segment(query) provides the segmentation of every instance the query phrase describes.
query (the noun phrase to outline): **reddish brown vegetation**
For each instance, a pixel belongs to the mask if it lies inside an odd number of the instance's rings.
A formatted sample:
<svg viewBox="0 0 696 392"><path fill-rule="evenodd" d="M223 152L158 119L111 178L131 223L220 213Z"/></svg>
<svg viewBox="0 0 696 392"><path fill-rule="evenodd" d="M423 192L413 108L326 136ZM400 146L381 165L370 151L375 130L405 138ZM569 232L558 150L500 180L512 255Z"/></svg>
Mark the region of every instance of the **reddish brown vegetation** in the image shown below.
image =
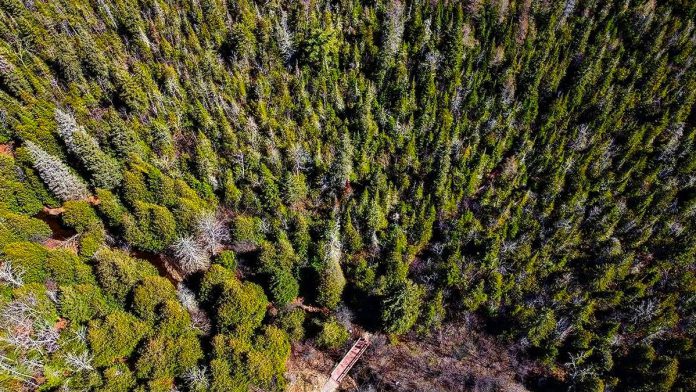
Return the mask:
<svg viewBox="0 0 696 392"><path fill-rule="evenodd" d="M14 156L14 148L12 143L6 143L4 144L0 144L0 154L10 156Z"/></svg>
<svg viewBox="0 0 696 392"><path fill-rule="evenodd" d="M447 324L440 331L428 336L409 335L396 344L387 343L386 338L372 338L372 346L354 370L353 375L359 385L381 391L467 391L486 390L527 391L520 381L525 375L539 371L534 363L522 361L513 349L498 342L492 337L477 331L473 323L459 322L455 324Z"/></svg>

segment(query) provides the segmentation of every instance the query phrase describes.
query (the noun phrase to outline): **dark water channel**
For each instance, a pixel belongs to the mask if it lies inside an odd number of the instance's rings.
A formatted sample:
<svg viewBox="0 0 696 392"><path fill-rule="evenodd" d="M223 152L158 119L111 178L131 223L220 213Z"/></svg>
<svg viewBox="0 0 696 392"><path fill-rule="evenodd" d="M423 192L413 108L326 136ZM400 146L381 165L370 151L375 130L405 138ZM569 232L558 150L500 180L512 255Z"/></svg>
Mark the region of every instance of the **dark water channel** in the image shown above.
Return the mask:
<svg viewBox="0 0 696 392"><path fill-rule="evenodd" d="M55 215L51 214L44 210L41 210L38 214L34 215L34 218L39 219L46 223L51 230L52 234L50 238L59 241L64 241L72 237L78 233L74 229L63 226L60 215Z"/></svg>
<svg viewBox="0 0 696 392"><path fill-rule="evenodd" d="M172 264L166 261L162 254L137 250L130 250L130 256L147 261L155 267L160 275L167 278L175 285L181 281L181 277ZM46 223L50 228L52 233L50 238L57 241L64 241L76 235L77 231L62 224L62 220L60 215L51 214L45 210L42 210L33 217L39 219Z"/></svg>

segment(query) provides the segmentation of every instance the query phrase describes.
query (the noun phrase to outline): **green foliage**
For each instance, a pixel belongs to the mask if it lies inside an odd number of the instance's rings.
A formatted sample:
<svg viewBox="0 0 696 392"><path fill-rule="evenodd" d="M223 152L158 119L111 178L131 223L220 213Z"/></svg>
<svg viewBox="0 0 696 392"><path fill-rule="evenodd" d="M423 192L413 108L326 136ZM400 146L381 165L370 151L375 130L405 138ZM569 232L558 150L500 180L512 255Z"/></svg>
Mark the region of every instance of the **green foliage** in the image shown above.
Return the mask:
<svg viewBox="0 0 696 392"><path fill-rule="evenodd" d="M341 300L342 294L346 281L340 266L336 263L331 263L325 270L321 272L319 286L319 294L317 299L318 303L330 309L335 309Z"/></svg>
<svg viewBox="0 0 696 392"><path fill-rule="evenodd" d="M75 323L85 323L92 319L101 317L105 315L109 308L100 288L92 284L77 284L79 285L62 286L60 293L60 311L62 316Z"/></svg>
<svg viewBox="0 0 696 392"><path fill-rule="evenodd" d="M4 210L0 210L0 228L4 233L2 240L3 244L16 241L42 241L50 237L52 232L49 226L41 220L22 215L17 214Z"/></svg>
<svg viewBox="0 0 696 392"><path fill-rule="evenodd" d="M334 224L328 235L328 240L323 244L322 249L323 263L320 267L319 272L318 303L331 309L336 308L341 299L346 280L340 265L341 250L338 235L338 225Z"/></svg>
<svg viewBox="0 0 696 392"><path fill-rule="evenodd" d="M121 304L125 304L126 298L132 289L142 280L146 277L157 275L156 269L150 264L144 261L133 258L123 251L113 250L104 248L97 252L94 257L97 278L100 285L106 293L112 296Z"/></svg>
<svg viewBox="0 0 696 392"><path fill-rule="evenodd" d="M690 1L444 2L267 2L203 0L195 2L1 1L0 5L0 263L22 273L23 283L11 279L0 286L0 306L34 294L42 309L43 326L57 325L57 310L72 322L58 332L63 345L56 351L16 349L0 327L0 390L219 390L282 390L286 334L264 326L266 294L279 306L300 295L319 306L335 309L342 302L354 311L355 320L394 334L431 331L443 323L473 320L521 350L518 363L534 362L550 387L561 390L694 391L694 348L669 342L694 335L694 206L694 104L696 97L693 27L696 5ZM209 250L215 265L186 278L196 295L179 291L187 308L173 304L173 290L146 260L137 261L113 247L163 254L180 237L206 242L197 225L203 212L218 215L232 238ZM71 328L101 320L114 308L126 309L169 338L148 335L128 354L82 371L67 365L67 354L91 353ZM64 222L80 234L67 242L41 209L66 204ZM210 385L187 386L186 368L170 359L181 355L187 366L209 368ZM276 322L296 340L301 334L301 315L280 307ZM191 337L191 323L205 330L205 313L212 317L213 334ZM216 352L200 358L194 339ZM262 283L264 288L238 281L238 277Z"/></svg>
<svg viewBox="0 0 696 392"><path fill-rule="evenodd" d="M368 264L368 262L363 258L359 258L355 260L348 270L350 276L350 280L360 289L366 291L373 287L375 282L376 272L374 267Z"/></svg>
<svg viewBox="0 0 696 392"><path fill-rule="evenodd" d="M140 321L135 317L123 311L116 310L108 315L102 320L93 320L89 323L89 327L87 336L89 344L94 355L93 361L96 366L103 367L110 366L121 360L130 356L140 341L148 332L148 328L147 324Z"/></svg>
<svg viewBox="0 0 696 392"><path fill-rule="evenodd" d="M346 217L346 222L343 229L344 231L344 236L347 249L350 253L354 253L360 250L363 246L362 237L359 232L355 227L352 222L351 216L349 213Z"/></svg>
<svg viewBox="0 0 696 392"><path fill-rule="evenodd" d="M470 311L475 311L482 305L488 301L488 295L485 289L484 283L482 280L477 286L468 292L463 296L463 304L466 309Z"/></svg>
<svg viewBox="0 0 696 392"><path fill-rule="evenodd" d="M184 337L173 338L168 336L164 336L151 339L144 346L141 354L136 365L139 377L149 377L153 378L170 377L183 374L184 371L196 365L197 361L203 357L197 337L194 335L189 335Z"/></svg>
<svg viewBox="0 0 696 392"><path fill-rule="evenodd" d="M147 97L145 93L134 79L124 70L118 69L120 70L115 71L113 77L117 91L117 96L126 108L135 113L142 112L147 104Z"/></svg>
<svg viewBox="0 0 696 392"><path fill-rule="evenodd" d="M24 283L43 283L49 276L45 261L48 253L46 249L39 245L29 242L14 242L6 245L2 250L2 254L5 260L10 262L12 266L19 269L24 272L23 277Z"/></svg>
<svg viewBox="0 0 696 392"><path fill-rule="evenodd" d="M141 249L154 252L160 251L164 249L172 243L176 234L176 223L173 215L167 208L159 205L136 201L135 206L134 217L128 216L124 219L124 233L126 240Z"/></svg>
<svg viewBox="0 0 696 392"><path fill-rule="evenodd" d="M275 387L282 390L284 380L282 375L285 371L285 364L290 353L290 343L286 334L281 330L273 326L267 326L257 338L254 345L254 350L247 354L248 366L247 372L253 385L260 385L267 388Z"/></svg>
<svg viewBox="0 0 696 392"><path fill-rule="evenodd" d="M399 334L403 334L412 328L418 318L421 306L423 291L420 287L409 280L404 283L399 284L389 290L382 302L381 319L384 329L390 333Z"/></svg>
<svg viewBox="0 0 696 392"><path fill-rule="evenodd" d="M182 308L176 300L170 300L163 303L155 334L142 346L136 366L138 376L156 379L180 376L186 371L194 367L203 356L198 338L191 326L191 321L186 310Z"/></svg>
<svg viewBox="0 0 696 392"><path fill-rule="evenodd" d="M442 291L438 291L435 296L427 301L424 301L424 307L423 312L420 316L420 331L427 332L440 327L445 318L444 295Z"/></svg>
<svg viewBox="0 0 696 392"><path fill-rule="evenodd" d="M306 199L309 191L306 176L302 173L289 173L288 171L283 183L283 200L289 205L294 205L300 203Z"/></svg>
<svg viewBox="0 0 696 392"><path fill-rule="evenodd" d="M201 282L198 294L202 301L211 304L215 302L219 297L225 282L237 280L235 271L226 268L218 264L214 264L205 274Z"/></svg>
<svg viewBox="0 0 696 392"><path fill-rule="evenodd" d="M349 332L347 331L345 327L335 320L330 320L323 323L321 330L316 339L317 344L322 347L330 349L337 349L343 346L348 340L350 336Z"/></svg>
<svg viewBox="0 0 696 392"><path fill-rule="evenodd" d="M286 310L280 312L276 318L276 322L277 326L286 332L290 341L297 342L303 339L305 332L303 325L307 314L301 309L295 308Z"/></svg>
<svg viewBox="0 0 696 392"><path fill-rule="evenodd" d="M68 227L74 228L79 233L81 233L93 226L98 225L100 221L91 205L88 202L80 200L81 201L68 201L64 203L63 207L65 210L62 215L62 222Z"/></svg>
<svg viewBox="0 0 696 392"><path fill-rule="evenodd" d="M202 133L198 133L198 140L196 144L196 157L195 161L197 166L197 173L200 178L205 180L214 185L217 186L217 181L216 176L218 168L217 156L212 146L210 140Z"/></svg>
<svg viewBox="0 0 696 392"><path fill-rule="evenodd" d="M531 344L538 346L541 344L542 340L547 338L553 331L556 325L556 320L553 311L548 310L539 315L536 315L535 319L529 329L527 337Z"/></svg>
<svg viewBox="0 0 696 392"><path fill-rule="evenodd" d="M231 366L225 359L214 359L210 361L212 383L211 381L211 391L219 392L228 391L236 385L235 380L232 379L231 374Z"/></svg>
<svg viewBox="0 0 696 392"><path fill-rule="evenodd" d="M258 242L261 238L258 228L259 224L258 220L248 216L244 216L240 215L240 216L235 217L232 223L232 236L235 241L246 241L254 243Z"/></svg>
<svg viewBox="0 0 696 392"><path fill-rule="evenodd" d="M104 244L106 240L106 232L102 224L95 225L81 235L79 239L79 256L85 259L91 259L94 255Z"/></svg>
<svg viewBox="0 0 696 392"><path fill-rule="evenodd" d="M120 227L123 223L126 210L119 200L116 195L109 191L104 189L97 189L96 194L100 202L97 207L100 213L104 215L108 224L113 227Z"/></svg>
<svg viewBox="0 0 696 392"><path fill-rule="evenodd" d="M95 283L94 277L92 273L91 267L78 258L74 252L64 249L56 249L48 252L45 262L46 270L52 281L61 285L68 284Z"/></svg>
<svg viewBox="0 0 696 392"><path fill-rule="evenodd" d="M290 343L286 334L281 330L272 326L267 326L251 341L234 337L229 338L224 335L216 335L213 339L214 354L216 358L211 361L212 384L212 390L219 390L224 387L228 390L248 390L251 384L270 390L284 390L285 384L282 376L285 371L285 364L290 353Z"/></svg>
<svg viewBox="0 0 696 392"><path fill-rule="evenodd" d="M215 259L214 262L229 270L235 271L237 267L237 261L236 256L234 252L229 250L226 250L221 252Z"/></svg>
<svg viewBox="0 0 696 392"><path fill-rule="evenodd" d="M99 389L105 392L120 392L134 389L136 384L136 380L132 372L126 364L117 364L107 368L103 372L104 383Z"/></svg>
<svg viewBox="0 0 696 392"><path fill-rule="evenodd" d="M241 282L234 280L226 280L222 285L222 291L216 302L216 306L215 319L218 331L225 333L230 332L241 338L250 336L261 324L266 312L266 308L268 304L268 300L260 286L250 282Z"/></svg>
<svg viewBox="0 0 696 392"><path fill-rule="evenodd" d="M158 276L145 276L142 280L133 290L133 312L142 319L149 321L154 321L157 314L158 307L166 301L176 299L176 294L175 289L171 282L165 278Z"/></svg>
<svg viewBox="0 0 696 392"><path fill-rule="evenodd" d="M41 201L30 185L26 181L22 179L22 170L17 166L15 161L12 157L4 155L0 155L0 199L5 206L12 212L32 215L41 210L42 206Z"/></svg>
<svg viewBox="0 0 696 392"><path fill-rule="evenodd" d="M578 391L587 392L601 392L605 391L605 384L600 378L595 375L589 375L584 379L579 382L577 387Z"/></svg>
<svg viewBox="0 0 696 392"><path fill-rule="evenodd" d="M85 132L76 132L73 136L74 154L82 158L83 164L91 176L93 186L108 189L114 188L120 184L122 180L121 168L116 160L102 152L95 140Z"/></svg>
<svg viewBox="0 0 696 392"><path fill-rule="evenodd" d="M277 304L282 305L287 304L297 297L299 292L299 284L290 271L282 268L274 268L271 274L269 286L270 288L270 296L272 301Z"/></svg>
<svg viewBox="0 0 696 392"><path fill-rule="evenodd" d="M148 186L145 175L142 170L128 170L124 173L123 194L123 198L129 205L134 206L137 201L145 201L150 202L154 201L154 197Z"/></svg>

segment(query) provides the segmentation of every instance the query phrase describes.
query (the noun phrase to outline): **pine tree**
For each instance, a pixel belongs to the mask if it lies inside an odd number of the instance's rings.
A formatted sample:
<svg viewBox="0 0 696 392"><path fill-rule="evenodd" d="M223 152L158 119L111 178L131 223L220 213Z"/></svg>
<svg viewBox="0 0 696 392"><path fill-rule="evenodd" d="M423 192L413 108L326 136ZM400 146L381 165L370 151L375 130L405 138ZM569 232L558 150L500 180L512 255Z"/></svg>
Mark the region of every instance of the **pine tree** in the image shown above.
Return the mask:
<svg viewBox="0 0 696 392"><path fill-rule="evenodd" d="M198 175L207 182L211 184L215 190L218 186L218 181L217 177L218 167L217 155L214 150L210 140L200 131L197 136L196 151L196 163Z"/></svg>
<svg viewBox="0 0 696 392"><path fill-rule="evenodd" d="M55 112L55 117L58 127L58 133L62 138L71 154L81 161L86 170L90 173L94 186L106 189L111 189L120 185L123 177L118 162L113 158L104 153L95 139L86 132L82 127L78 126L72 115L57 108Z"/></svg>
<svg viewBox="0 0 696 392"><path fill-rule="evenodd" d="M263 199L265 208L269 211L277 212L278 207L281 205L280 192L274 175L266 165L261 164L261 195Z"/></svg>
<svg viewBox="0 0 696 392"><path fill-rule="evenodd" d="M297 281L287 269L279 267L275 267L271 273L269 285L271 297L272 301L279 305L283 305L287 304L298 296L299 290L299 285Z"/></svg>
<svg viewBox="0 0 696 392"><path fill-rule="evenodd" d="M346 185L348 183L353 172L352 166L353 152L353 147L349 135L346 131L342 137L340 145L337 150L337 155L331 169L331 180L330 178L331 185L335 192L339 193Z"/></svg>
<svg viewBox="0 0 696 392"><path fill-rule="evenodd" d="M26 147L33 160L34 166L43 180L54 195L64 201L71 200L83 199L89 196L89 192L84 182L67 167L63 162L47 153L37 145L30 141L25 141Z"/></svg>
<svg viewBox="0 0 696 392"><path fill-rule="evenodd" d="M417 320L420 311L421 303L421 299L423 295L423 290L411 281L407 279L404 283L398 284L389 290L382 303L381 320L386 331L397 334L402 334L410 330Z"/></svg>
<svg viewBox="0 0 696 392"><path fill-rule="evenodd" d="M322 265L320 269L318 301L321 305L325 306L331 309L335 308L341 300L342 293L345 286L346 282L340 263L341 255L340 228L338 221L335 221L329 230L326 241L323 247L323 256Z"/></svg>

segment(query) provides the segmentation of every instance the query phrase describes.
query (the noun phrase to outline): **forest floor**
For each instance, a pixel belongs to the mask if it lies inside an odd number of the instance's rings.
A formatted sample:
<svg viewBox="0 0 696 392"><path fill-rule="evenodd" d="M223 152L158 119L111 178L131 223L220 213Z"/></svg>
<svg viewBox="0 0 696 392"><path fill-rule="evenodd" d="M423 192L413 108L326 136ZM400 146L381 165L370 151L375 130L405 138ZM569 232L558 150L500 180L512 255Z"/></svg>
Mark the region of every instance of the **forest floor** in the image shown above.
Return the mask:
<svg viewBox="0 0 696 392"><path fill-rule="evenodd" d="M491 390L515 392L527 391L521 380L527 375L538 373L541 367L536 363L525 360L511 348L473 326L473 322L446 323L439 331L427 336L412 334L403 337L397 342L389 342L384 335L374 335L370 347L341 385L339 391L484 391ZM288 365L291 392L319 391L340 355L329 355L306 344L298 344L293 347L293 354Z"/></svg>
<svg viewBox="0 0 696 392"><path fill-rule="evenodd" d="M292 354L288 363L288 369L285 376L289 379L288 392L319 392L327 380L335 364L334 358L328 354L317 349L311 345L306 343L298 343L293 345ZM357 383L349 376L342 381L339 390L350 391L357 389Z"/></svg>

